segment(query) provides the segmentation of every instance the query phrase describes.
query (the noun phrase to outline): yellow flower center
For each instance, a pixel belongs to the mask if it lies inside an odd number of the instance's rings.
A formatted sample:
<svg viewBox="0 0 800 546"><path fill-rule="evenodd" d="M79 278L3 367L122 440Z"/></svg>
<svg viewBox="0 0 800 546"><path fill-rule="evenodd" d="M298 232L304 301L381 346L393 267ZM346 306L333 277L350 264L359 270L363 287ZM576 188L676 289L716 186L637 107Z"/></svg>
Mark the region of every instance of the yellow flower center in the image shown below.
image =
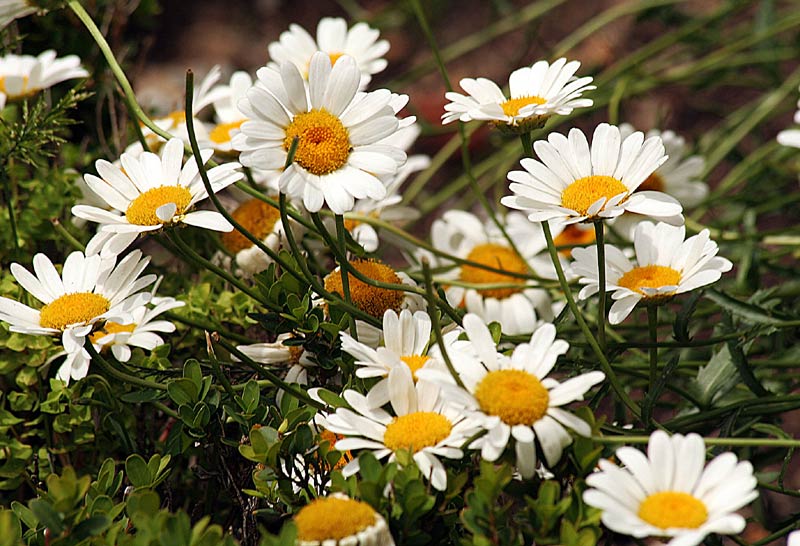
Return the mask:
<svg viewBox="0 0 800 546"><path fill-rule="evenodd" d="M628 191L625 185L617 179L609 176L601 175L593 175L576 180L563 190L561 197L563 207L576 211L582 216L587 214L589 207L599 199L605 197L606 200Z"/></svg>
<svg viewBox="0 0 800 546"><path fill-rule="evenodd" d="M531 104L540 105L545 103L547 99L537 96L524 96L522 97L509 99L500 104L505 115L510 116L514 116L518 115L520 109Z"/></svg>
<svg viewBox="0 0 800 546"><path fill-rule="evenodd" d="M151 226L165 223L156 216L156 211L159 207L171 203L176 205L175 216L183 214L190 204L192 196L187 188L175 185L166 185L148 190L140 195L130 203L126 211L125 215L129 223L137 225Z"/></svg>
<svg viewBox="0 0 800 546"><path fill-rule="evenodd" d="M384 443L386 447L394 451L403 449L412 451L414 453L426 447L433 447L450 435L452 428L452 423L441 414L433 412L416 412L397 417L388 425L384 434Z"/></svg>
<svg viewBox="0 0 800 546"><path fill-rule="evenodd" d="M260 199L253 198L241 204L231 215L243 228L262 242L273 229L280 216L279 210ZM248 239L238 229L230 232L223 233L221 240L226 249L235 254L253 246L252 242Z"/></svg>
<svg viewBox="0 0 800 546"><path fill-rule="evenodd" d="M663 192L665 187L665 183L663 177L654 171L635 191L656 191Z"/></svg>
<svg viewBox="0 0 800 546"><path fill-rule="evenodd" d="M519 425L533 425L545 415L549 405L549 393L534 375L525 371L512 369L492 371L487 374L476 387L474 395L481 408L486 414L500 417L503 422L510 426Z"/></svg>
<svg viewBox="0 0 800 546"><path fill-rule="evenodd" d="M86 323L108 311L111 303L102 295L86 292L64 294L43 307L40 312L40 323L41 327L63 330L69 325Z"/></svg>
<svg viewBox="0 0 800 546"><path fill-rule="evenodd" d="M18 99L35 95L39 90L38 88L28 88L29 78L28 76L23 76L23 85L21 91L15 94L10 94L6 89L5 82L6 76L0 76L0 91L7 95L10 100Z"/></svg>
<svg viewBox="0 0 800 546"><path fill-rule="evenodd" d="M234 122L217 124L209 133L209 137L212 142L216 144L221 144L229 142L231 139L231 131L238 129L246 121L245 119Z"/></svg>
<svg viewBox="0 0 800 546"><path fill-rule="evenodd" d="M329 445L329 449L334 450L335 443L339 440L344 438L344 436L330 431L323 428L319 435L321 441L326 441ZM341 470L349 461L353 459L352 453L349 450L341 454L341 458L333 465L333 470ZM325 466L328 467L327 461L325 461Z"/></svg>
<svg viewBox="0 0 800 546"><path fill-rule="evenodd" d="M678 285L681 279L681 273L674 269L666 266L656 265L649 265L647 266L637 267L627 272L618 280L617 284L625 288L644 294L641 288L659 288L665 286Z"/></svg>
<svg viewBox="0 0 800 546"><path fill-rule="evenodd" d="M641 519L652 525L661 529L675 528L696 529L708 520L708 510L702 501L687 493L672 491L663 491L648 496L640 505L638 515Z"/></svg>
<svg viewBox="0 0 800 546"><path fill-rule="evenodd" d="M388 309L399 311L405 295L402 291L376 287L365 283L355 278L352 274L348 274L350 294L352 303L364 312L376 318L381 318ZM350 264L354 269L366 277L380 282L396 284L402 284L401 280L393 269L379 261L373 260L351 260ZM341 271L334 271L325 277L324 284L326 290L343 295L342 276Z"/></svg>
<svg viewBox="0 0 800 546"><path fill-rule="evenodd" d="M594 229L584 229L575 224L569 224L554 240L554 244L558 247L569 247L571 248L564 248L559 251L563 256L571 257L572 251L571 247L575 246L591 244L595 242L595 233Z"/></svg>
<svg viewBox="0 0 800 546"><path fill-rule="evenodd" d="M470 265L463 265L461 269L460 280L466 282L476 284L515 284L521 287L493 288L477 289L483 296L499 299L504 299L522 291L525 283L524 279ZM509 247L491 243L487 243L475 246L466 258L467 260L513 273L524 274L528 272L527 264Z"/></svg>
<svg viewBox="0 0 800 546"><path fill-rule="evenodd" d="M338 59L344 55L344 53L339 52L335 52L333 53L329 53L329 55L331 66L335 65Z"/></svg>
<svg viewBox="0 0 800 546"><path fill-rule="evenodd" d="M165 118L171 120L173 127L186 123L186 118L185 111L180 110L176 110L167 115Z"/></svg>
<svg viewBox="0 0 800 546"><path fill-rule="evenodd" d="M316 499L301 509L293 518L297 528L297 539L301 541L312 541L321 542L329 540L339 540L353 535L375 524L376 520L375 511L366 503L352 499L348 499L336 497L325 497Z"/></svg>
<svg viewBox="0 0 800 546"><path fill-rule="evenodd" d="M323 109L315 109L308 112L296 114L291 122L285 129L284 149L288 152L295 137L299 139L293 160L313 175L326 175L339 169L346 164L351 148L348 132L338 117Z"/></svg>
<svg viewBox="0 0 800 546"><path fill-rule="evenodd" d="M92 343L97 343L99 340L107 335L112 334L126 332L130 333L134 331L137 325L133 323L125 325L111 321L105 323L101 329L94 332L89 336Z"/></svg>
<svg viewBox="0 0 800 546"><path fill-rule="evenodd" d="M416 372L424 366L430 358L430 357L423 355L410 355L408 356L401 356L400 358L409 368L415 381L417 381Z"/></svg>

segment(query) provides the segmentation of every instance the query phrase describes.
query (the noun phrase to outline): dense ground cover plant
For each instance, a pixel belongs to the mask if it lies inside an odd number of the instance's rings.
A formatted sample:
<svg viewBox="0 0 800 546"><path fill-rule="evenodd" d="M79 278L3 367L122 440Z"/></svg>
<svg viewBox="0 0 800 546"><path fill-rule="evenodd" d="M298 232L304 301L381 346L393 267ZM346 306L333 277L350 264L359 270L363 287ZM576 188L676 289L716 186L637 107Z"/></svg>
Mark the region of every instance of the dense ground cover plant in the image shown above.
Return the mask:
<svg viewBox="0 0 800 546"><path fill-rule="evenodd" d="M626 2L601 11L557 42L523 53L499 79L486 43L505 34L542 31L564 2L492 3L490 25L440 49L437 36L448 20L440 3L392 2L367 21L321 16L315 29L292 24L264 49L263 63L251 70L186 72L183 103L176 111L144 111L130 82L138 40L160 9L146 1L118 18L119 3L0 1L3 53L0 59L0 257L0 544L268 545L403 544L763 544L798 540L800 483L796 463L798 283L798 138L790 120L800 83L800 11L791 3L726 1L691 14L683 2ZM656 31L613 59L579 62L582 44L622 18ZM703 126L684 139L666 111L648 128L627 124L635 102L658 96L666 88L688 100L682 111ZM385 31L400 28L418 37L424 61L403 71L391 68ZM412 89L426 73L445 85L433 117ZM468 75L452 86L451 65L467 54L477 55Z"/></svg>

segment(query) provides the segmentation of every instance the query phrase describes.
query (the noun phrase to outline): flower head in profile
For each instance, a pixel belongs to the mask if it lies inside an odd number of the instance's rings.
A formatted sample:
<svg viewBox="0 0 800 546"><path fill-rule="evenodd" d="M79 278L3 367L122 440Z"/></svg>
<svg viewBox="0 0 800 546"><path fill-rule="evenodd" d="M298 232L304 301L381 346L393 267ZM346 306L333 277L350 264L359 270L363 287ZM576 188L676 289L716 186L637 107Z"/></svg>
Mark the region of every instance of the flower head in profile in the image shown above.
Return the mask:
<svg viewBox="0 0 800 546"><path fill-rule="evenodd" d="M568 136L552 132L547 139L534 142L534 149L539 159L525 158L520 161L524 171L509 171L510 191L516 195L504 197L501 201L505 206L526 212L530 220L536 222L554 220L568 224L572 223L603 220L619 216L627 211L663 219L682 220L682 206L674 198L657 191L636 191L656 169L667 161L662 140L656 136L645 139L641 132L635 132L623 140L618 127L602 123L595 129L591 147L582 131L576 128L570 130Z"/></svg>
<svg viewBox="0 0 800 546"><path fill-rule="evenodd" d="M33 259L34 275L19 264L11 263L11 273L23 288L42 303L43 307L35 309L11 299L0 297L0 320L10 323L10 331L34 335L60 335L67 357L56 376L65 382L86 377L91 356L84 348L85 339L99 322L129 324L133 319L130 312L147 304L152 294L141 291L156 280L155 274L139 277L149 262L149 258L143 258L138 250L129 254L117 264L115 258L104 260L99 255L88 256L76 251L68 256L59 275L51 260L44 254L36 254Z"/></svg>
<svg viewBox="0 0 800 546"><path fill-rule="evenodd" d="M172 139L164 146L160 157L152 152L144 152L138 158L123 152L119 167L103 159L96 162L98 176L88 174L84 177L89 188L106 202L112 210L85 205L73 206L73 215L101 224L99 230L86 247L88 255L100 252L103 257L113 256L122 252L140 235L180 223L218 231L231 231L232 227L218 211L193 210L195 204L208 196L193 156L183 163L183 143L178 139ZM238 163L227 163L207 170L213 191L217 192L242 178ZM203 163L209 160L213 152L209 150L200 150Z"/></svg>
<svg viewBox="0 0 800 546"><path fill-rule="evenodd" d="M457 407L441 397L440 386L425 380L414 381L410 368L403 366L393 367L388 376L388 396L392 412L372 407L365 396L353 390L344 391L343 396L352 409L340 408L331 414L320 413L317 417L317 424L345 438L335 442L335 449L341 451L370 449L378 459L389 457L389 461L394 461L398 451L410 451L414 462L435 489L444 491L447 485L447 474L438 457L459 459L464 455L460 448L478 429L475 422ZM359 459L354 457L341 471L346 477L359 471Z"/></svg>
<svg viewBox="0 0 800 546"><path fill-rule="evenodd" d="M594 89L591 77L574 78L581 62L561 58L551 64L543 60L535 62L532 66L521 68L512 72L509 79L510 97L506 96L497 84L485 78L465 78L460 81L460 86L467 92L467 96L454 92L445 93L449 102L441 119L444 124L456 121L484 120L493 122L498 128L512 132L525 133L542 126L552 114L565 115L571 113L573 109L592 106L593 100L581 97L583 93Z"/></svg>
<svg viewBox="0 0 800 546"><path fill-rule="evenodd" d="M482 458L488 461L496 461L513 442L517 468L524 478L532 477L537 467L537 439L543 453L547 465L552 466L560 459L563 449L573 441L567 427L584 437L592 434L589 424L561 407L573 401L580 400L589 389L604 379L603 372L594 371L571 378L562 383L548 376L555 364L558 357L568 350L568 342L555 338L555 327L549 323L543 324L531 336L530 342L518 345L510 357L500 353L486 324L475 314L466 314L462 322L473 351L459 350L457 358L450 359L465 388L457 385L448 373L435 370L418 372L422 379L431 379L443 385L443 397L462 407L464 412L477 422L487 433L474 441L469 447L480 449Z"/></svg>
<svg viewBox="0 0 800 546"><path fill-rule="evenodd" d="M40 91L51 87L56 84L70 79L87 77L89 73L80 65L80 59L73 54L62 58L57 58L55 50L47 50L37 56L8 54L0 58L0 108L4 107L8 100L17 100L33 96Z"/></svg>
<svg viewBox="0 0 800 546"><path fill-rule="evenodd" d="M395 132L400 125L392 105L393 95L387 90L358 93L359 72L353 57L342 56L332 67L328 55L318 52L312 57L307 85L294 64L284 62L279 73L265 67L258 71L258 83L251 88L238 106L247 119L233 139L233 147L241 151L240 161L246 166L269 171L283 170L290 150L297 140L292 163L280 174L279 185L281 191L300 201L309 212L318 212L325 202L334 213L339 214L352 210L356 199L368 198L378 200L386 197L386 186L382 178L394 175L407 158L401 148L379 142Z"/></svg>
<svg viewBox="0 0 800 546"><path fill-rule="evenodd" d="M795 128L793 129L788 129L780 132L777 136L777 141L782 145L796 148L800 148L800 129ZM800 125L800 100L797 101L797 111L795 112L793 120L796 125Z"/></svg>
<svg viewBox="0 0 800 546"><path fill-rule="evenodd" d="M741 532L745 526L745 518L734 512L748 504L758 496L753 468L749 462L739 462L734 454L729 452L719 455L705 466L705 447L702 437L696 434L670 436L662 431L656 431L650 436L647 455L632 447L622 447L616 450L616 458L624 465L623 469L607 459L599 462L600 471L589 475L585 480L591 488L584 491L583 498L586 503L602 510L602 523L613 531L638 538L653 537L669 537L668 546L696 546L710 533L733 534Z"/></svg>
<svg viewBox="0 0 800 546"><path fill-rule="evenodd" d="M249 73L242 71L237 71L231 76L229 83L216 86L209 93L215 112L215 124L208 129L208 139L211 145L218 154L228 155L233 153L231 141L234 134L238 133L239 128L246 120L246 116L239 111L238 102L245 97L247 90L254 84Z"/></svg>
<svg viewBox="0 0 800 546"><path fill-rule="evenodd" d="M670 298L674 295L690 291L717 281L723 273L731 270L733 264L725 258L717 256L718 246L711 240L707 229L685 240L685 227L644 221L637 225L634 235L634 246L636 254L636 266L631 262L621 250L611 245L605 245L606 273L606 290L612 293L613 304L609 311L609 323L616 324L622 322L640 301L651 303ZM579 299L586 299L599 291L599 279L597 267L597 247L575 248L572 253L575 260L572 266L573 273L581 276L580 283L585 285L579 294Z"/></svg>
<svg viewBox="0 0 800 546"><path fill-rule="evenodd" d="M395 544L385 519L368 504L339 493L335 493L328 496L315 499L298 511L292 519L297 529L297 546L394 546Z"/></svg>
<svg viewBox="0 0 800 546"><path fill-rule="evenodd" d="M13 21L36 12L38 8L32 4L31 0L0 0L0 29L4 28Z"/></svg>
<svg viewBox="0 0 800 546"><path fill-rule="evenodd" d="M268 50L272 63L268 65L276 69L285 62L292 63L307 80L310 73L311 60L315 53L320 52L327 54L332 65L343 55L348 55L354 58L360 73L360 89L365 89L373 75L386 69L387 62L383 57L390 48L389 41L379 39L379 30L369 27L365 22L360 22L348 29L346 21L341 18L325 17L318 21L316 39L300 26L296 24L290 25L289 30L282 33L277 41L269 44Z"/></svg>

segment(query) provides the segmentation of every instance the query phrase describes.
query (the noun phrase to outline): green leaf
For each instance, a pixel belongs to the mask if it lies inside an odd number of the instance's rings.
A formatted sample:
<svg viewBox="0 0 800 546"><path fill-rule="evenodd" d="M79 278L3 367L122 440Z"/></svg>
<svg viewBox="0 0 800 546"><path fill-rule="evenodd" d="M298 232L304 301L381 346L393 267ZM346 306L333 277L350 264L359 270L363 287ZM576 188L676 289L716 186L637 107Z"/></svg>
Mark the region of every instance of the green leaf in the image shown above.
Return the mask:
<svg viewBox="0 0 800 546"><path fill-rule="evenodd" d="M783 317L761 307L738 300L715 290L709 290L703 295L708 298L733 314L750 323L770 325L781 327L794 327L798 326L798 321Z"/></svg>
<svg viewBox="0 0 800 546"><path fill-rule="evenodd" d="M201 387L201 383L195 384L192 380L185 378L181 378L170 382L167 386L167 390L170 397L177 405L181 405L190 404L196 401Z"/></svg>
<svg viewBox="0 0 800 546"><path fill-rule="evenodd" d="M29 507L40 523L56 535L59 535L65 530L60 516L49 501L40 498L32 500L29 504Z"/></svg>
<svg viewBox="0 0 800 546"><path fill-rule="evenodd" d="M83 521L73 528L72 533L79 541L93 536L98 536L110 526L111 520L105 515L95 515Z"/></svg>
<svg viewBox="0 0 800 546"><path fill-rule="evenodd" d="M724 345L721 349L713 355L707 364L699 369L696 379L690 386L692 391L696 393L699 401L705 405L710 405L735 387L739 380L728 345Z"/></svg>
<svg viewBox="0 0 800 546"><path fill-rule="evenodd" d="M137 488L150 486L153 480L153 475L151 474L147 464L143 458L137 454L132 454L126 459L125 466L127 476L132 485Z"/></svg>

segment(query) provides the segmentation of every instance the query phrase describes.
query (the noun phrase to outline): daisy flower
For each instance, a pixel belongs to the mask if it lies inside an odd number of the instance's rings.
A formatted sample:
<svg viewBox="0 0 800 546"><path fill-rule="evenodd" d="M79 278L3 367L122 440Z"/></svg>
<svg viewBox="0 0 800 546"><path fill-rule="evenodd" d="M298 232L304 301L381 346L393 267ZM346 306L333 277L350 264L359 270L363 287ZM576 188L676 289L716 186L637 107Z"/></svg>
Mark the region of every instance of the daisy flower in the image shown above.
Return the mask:
<svg viewBox="0 0 800 546"><path fill-rule="evenodd" d="M458 120L464 122L475 120L491 121L499 128L519 133L525 133L542 126L551 114L567 115L576 108L587 107L594 103L591 99L581 98L583 93L594 89L591 77L574 78L581 63L577 61L568 62L564 57L551 64L543 60L535 62L532 66L521 68L512 72L509 79L510 97L506 96L497 84L485 78L466 78L458 82L467 95L449 91L445 96L451 102L446 105L442 120L443 125Z"/></svg>
<svg viewBox="0 0 800 546"><path fill-rule="evenodd" d="M164 340L157 333L173 333L176 328L174 324L165 320L153 320L166 311L184 306L184 302L176 300L171 297L158 298L158 303L154 305L151 299L150 305L143 305L134 309L130 313L132 321L126 325L113 321L107 321L97 330L89 336L97 351L109 346L113 355L119 362L127 362L131 355L131 347L137 347L150 351L164 344Z"/></svg>
<svg viewBox="0 0 800 546"><path fill-rule="evenodd" d="M86 256L81 252L73 252L65 260L60 277L50 258L40 253L33 257L34 275L17 263L12 263L10 269L17 282L34 297L44 304L43 308L35 309L11 299L0 297L0 320L10 323L10 331L33 335L60 335L67 358L58 371L57 377L66 382L83 378L88 374L90 355L84 348L84 341L98 322L109 321L125 324L131 323L131 312L149 301L152 294L140 291L156 280L155 274L138 278L149 262L149 258L142 258L140 251L133 251L117 264L115 259L104 260L99 256Z"/></svg>
<svg viewBox="0 0 800 546"><path fill-rule="evenodd" d="M706 228L698 234L685 240L685 227L645 221L637 225L633 239L636 256L636 266L632 263L621 250L611 245L605 245L606 271L606 291L611 292L614 302L609 311L609 323L618 324L628 316L636 304L643 300L647 303L658 302L715 282L720 279L721 274L732 269L732 262L717 255L718 245L709 239L709 232ZM586 299L599 291L599 281L597 267L597 246L586 248L575 248L572 253L575 260L572 266L572 272L582 277L579 282L585 285L579 293L579 299Z"/></svg>
<svg viewBox="0 0 800 546"><path fill-rule="evenodd" d="M709 191L708 185L698 178L705 166L705 159L698 155L689 155L689 150L684 138L671 131L650 130L646 133L645 138L657 136L662 139L668 159L642 182L636 191L658 191L673 197L680 203L684 209L695 207L707 197ZM641 215L628 213L618 217L614 223L615 230L631 240L636 224L644 219ZM621 137L623 140L635 132L634 128L628 124L622 124L619 128ZM675 225L682 223L680 217L668 222Z"/></svg>
<svg viewBox="0 0 800 546"><path fill-rule="evenodd" d="M622 140L618 127L602 123L595 129L591 149L584 134L577 128L571 129L567 137L558 133L551 133L547 139L534 142L534 149L539 159L525 158L520 161L524 171L509 171L510 189L516 195L504 197L501 201L507 207L525 211L532 222L556 220L566 224L601 220L616 217L626 211L662 218L682 219L682 206L674 198L657 191L636 191L655 170L667 160L661 138L654 136L645 140L642 132L636 132Z"/></svg>
<svg viewBox="0 0 800 546"><path fill-rule="evenodd" d="M340 492L331 495L314 499L294 515L293 521L297 529L297 546L394 546L395 544L385 519L368 504L348 497Z"/></svg>
<svg viewBox="0 0 800 546"><path fill-rule="evenodd" d="M800 531L795 531L791 533L790 533L787 538L787 546L800 546Z"/></svg>
<svg viewBox="0 0 800 546"><path fill-rule="evenodd" d="M780 132L777 136L777 140L781 145L800 148L800 129L794 128L796 129L788 129ZM793 120L795 124L800 124L800 100L798 100L797 105L798 110L795 112Z"/></svg>
<svg viewBox="0 0 800 546"><path fill-rule="evenodd" d="M177 138L168 140L160 156L150 152L144 152L137 158L124 152L120 159L121 167L104 160L98 160L95 165L99 176L88 174L84 177L90 189L108 203L113 210L84 205L73 206L72 211L74 215L100 224L99 232L87 244L87 254L100 252L103 257L115 255L126 249L139 235L180 223L218 231L232 231L232 227L219 212L205 210L191 211L195 204L208 196L193 156L183 164L183 143ZM217 192L242 178L238 163L227 163L208 170L212 189ZM203 163L209 160L213 152L209 150L200 150Z"/></svg>
<svg viewBox="0 0 800 546"><path fill-rule="evenodd" d="M15 19L21 18L36 12L37 8L28 0L0 0L0 29L3 29Z"/></svg>
<svg viewBox="0 0 800 546"><path fill-rule="evenodd" d="M622 447L616 450L616 458L626 466L621 468L611 461L601 460L599 464L600 471L587 476L586 481L591 488L582 493L586 503L602 510L602 523L611 530L637 538L652 537L670 537L669 546L693 546L699 544L709 533L734 534L745 529L745 519L734 512L758 497L752 465L748 461L738 462L734 453L722 453L705 466L705 447L702 437L696 434L670 436L662 431L655 431L649 438L647 456L633 447Z"/></svg>
<svg viewBox="0 0 800 546"><path fill-rule="evenodd" d="M308 385L308 370L317 367L316 363L310 359L310 356L301 345L287 345L283 342L294 338L292 334L286 333L278 336L274 343L259 343L237 346L238 350L256 362L271 365L288 365L289 368L284 379L287 383L296 383L304 385Z"/></svg>
<svg viewBox="0 0 800 546"><path fill-rule="evenodd" d="M336 442L334 448L339 451L370 449L378 459L389 457L389 462L396 460L396 453L401 450L411 451L413 459L423 475L436 490L444 491L447 485L447 474L438 457L457 459L464 457L460 448L478 429L476 423L456 406L442 399L440 387L430 381L420 380L415 383L409 367L399 366L392 369L388 376L389 399L394 415L380 408L371 407L366 396L352 390L346 390L342 395L352 409L339 407L333 414L320 413L317 417L317 424L345 438ZM360 471L358 458L354 458L341 471L347 477Z"/></svg>
<svg viewBox="0 0 800 546"><path fill-rule="evenodd" d="M345 54L353 57L360 73L360 89L365 89L373 74L383 71L387 65L387 61L382 58L391 47L388 41L378 39L380 34L378 30L370 27L364 22L359 22L349 29L345 20L341 18L325 17L320 20L317 27L316 41L305 29L293 23L289 29L280 35L279 40L268 45L268 51L272 62L268 66L278 69L279 65L287 62L292 63L305 78L309 80L311 59L319 51L327 54L332 65Z"/></svg>
<svg viewBox="0 0 800 546"><path fill-rule="evenodd" d="M465 211L450 210L444 213L443 217L433 222L431 229L431 239L434 247L450 255L473 262L517 274L532 274L551 279L556 279L555 271L546 250L547 245L540 225L529 222L523 214L514 212L507 215L504 220L506 230L521 254L516 253L491 219L484 222L474 215ZM551 319L550 299L546 290L531 285L532 281L471 265L456 266L452 261L437 256L428 259L436 266L454 266L451 270L438 276L444 284L448 278L470 284L508 285L500 288L470 288L454 285L446 287L445 292L450 305L465 307L468 312L476 314L487 322L500 322L503 332L511 335L532 332L537 325L537 313Z"/></svg>
<svg viewBox="0 0 800 546"><path fill-rule="evenodd" d="M80 66L80 59L73 54L62 58L56 58L55 50L47 50L37 56L8 54L0 58L0 108L4 107L8 100L16 100L31 97L40 91L51 87L56 84L70 79L87 77L89 73Z"/></svg>
<svg viewBox="0 0 800 546"><path fill-rule="evenodd" d="M234 153L231 144L232 137L247 118L239 110L237 105L239 101L245 97L247 91L253 84L252 78L247 72L237 71L232 75L229 84L217 86L214 90L211 98L216 116L216 124L208 132L208 138L215 151L220 154L227 155Z"/></svg>
<svg viewBox="0 0 800 546"><path fill-rule="evenodd" d="M379 200L386 196L386 188L380 177L394 175L407 158L400 148L378 142L398 129L399 123L391 104L392 95L387 89L357 94L359 75L355 60L348 56L341 57L332 68L328 55L318 52L312 59L307 87L295 65L283 62L279 75L267 67L258 70L259 82L248 90L246 98L239 102L239 108L248 120L233 139L233 147L241 151L240 160L245 166L268 170L282 170L287 160L287 153L296 137L298 142L292 164L282 172L279 181L280 190L293 198L302 199L305 208L311 212L318 212L325 202L336 215L352 210L355 199L369 198Z"/></svg>
<svg viewBox="0 0 800 546"><path fill-rule="evenodd" d="M465 388L457 387L449 373L436 370L421 370L418 374L420 378L434 380L443 385L443 397L459 405L487 433L470 444L470 448L480 449L482 458L488 461L496 461L504 452L513 437L517 469L524 478L532 477L537 467L537 451L535 443L537 439L544 455L546 465L551 467L560 459L563 449L573 441L566 429L570 428L582 437L592 434L589 424L560 407L582 398L590 388L605 379L602 372L594 371L571 378L562 383L548 376L558 357L568 350L568 342L555 338L556 330L552 324L546 322L534 332L529 343L518 344L510 357L499 352L487 326L477 315L467 314L462 322L475 356L469 359L467 351L460 351L457 359L451 360Z"/></svg>

